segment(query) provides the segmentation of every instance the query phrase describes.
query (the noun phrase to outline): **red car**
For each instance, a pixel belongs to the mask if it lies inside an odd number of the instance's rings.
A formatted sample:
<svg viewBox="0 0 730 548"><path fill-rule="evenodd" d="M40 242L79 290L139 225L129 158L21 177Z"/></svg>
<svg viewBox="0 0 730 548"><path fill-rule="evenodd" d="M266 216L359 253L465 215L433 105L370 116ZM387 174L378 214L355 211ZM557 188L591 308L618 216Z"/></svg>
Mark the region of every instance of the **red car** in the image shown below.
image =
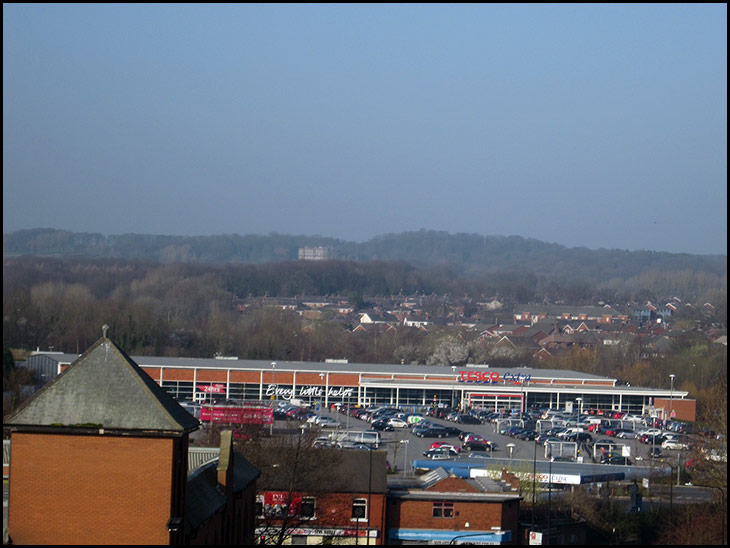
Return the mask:
<svg viewBox="0 0 730 548"><path fill-rule="evenodd" d="M457 453L461 452L461 448L452 444L448 442L438 441L432 443L429 449L435 449L443 447L454 449Z"/></svg>

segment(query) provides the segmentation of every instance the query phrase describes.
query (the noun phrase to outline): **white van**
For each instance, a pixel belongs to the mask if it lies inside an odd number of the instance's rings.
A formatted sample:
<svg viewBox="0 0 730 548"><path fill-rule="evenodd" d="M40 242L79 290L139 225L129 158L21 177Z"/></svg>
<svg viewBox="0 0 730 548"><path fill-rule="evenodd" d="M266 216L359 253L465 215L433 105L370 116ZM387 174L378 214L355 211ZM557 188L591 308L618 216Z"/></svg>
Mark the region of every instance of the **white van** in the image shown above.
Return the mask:
<svg viewBox="0 0 730 548"><path fill-rule="evenodd" d="M374 448L378 448L381 442L380 432L375 431L350 431L344 432L334 433L330 435L330 439L337 439L334 441L343 441L366 444Z"/></svg>

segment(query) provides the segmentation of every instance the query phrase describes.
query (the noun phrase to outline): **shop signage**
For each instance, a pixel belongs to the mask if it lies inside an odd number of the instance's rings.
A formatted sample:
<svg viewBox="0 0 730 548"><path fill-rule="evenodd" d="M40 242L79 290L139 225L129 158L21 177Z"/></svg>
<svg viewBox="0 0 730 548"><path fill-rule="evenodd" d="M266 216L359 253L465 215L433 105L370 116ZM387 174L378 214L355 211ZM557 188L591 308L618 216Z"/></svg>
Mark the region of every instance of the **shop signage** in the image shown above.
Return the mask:
<svg viewBox="0 0 730 548"><path fill-rule="evenodd" d="M200 417L201 421L234 424L271 424L273 421L273 410L269 408L259 407L240 407L212 406L202 405Z"/></svg>
<svg viewBox="0 0 730 548"><path fill-rule="evenodd" d="M282 387L275 384L268 384L265 394L268 397L274 397L277 399L291 400L297 398L341 398L350 398L354 392L354 388L334 387L330 387L327 389L321 386Z"/></svg>
<svg viewBox="0 0 730 548"><path fill-rule="evenodd" d="M197 387L199 392L221 394L225 393L225 384L217 384L205 385L199 384Z"/></svg>
<svg viewBox="0 0 730 548"><path fill-rule="evenodd" d="M501 376L497 371L460 371L458 381L461 382L481 384L487 384L510 383L516 384L529 383L531 379L531 375L527 375L520 373L515 374L508 371Z"/></svg>

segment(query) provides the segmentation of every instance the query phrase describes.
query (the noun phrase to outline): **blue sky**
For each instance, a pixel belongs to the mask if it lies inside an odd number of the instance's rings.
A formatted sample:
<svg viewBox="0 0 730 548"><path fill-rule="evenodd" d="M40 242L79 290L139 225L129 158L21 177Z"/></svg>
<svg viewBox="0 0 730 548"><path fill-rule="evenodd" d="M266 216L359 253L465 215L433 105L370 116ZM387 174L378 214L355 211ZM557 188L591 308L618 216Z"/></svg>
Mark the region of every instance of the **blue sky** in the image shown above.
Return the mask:
<svg viewBox="0 0 730 548"><path fill-rule="evenodd" d="M415 4L393 5L46 5L4 4L3 9L3 232L40 226L106 234L137 233L192 235L271 233L321 235L361 242L379 234L426 229L494 235L518 235L574 247L727 254L727 5L571 5Z"/></svg>

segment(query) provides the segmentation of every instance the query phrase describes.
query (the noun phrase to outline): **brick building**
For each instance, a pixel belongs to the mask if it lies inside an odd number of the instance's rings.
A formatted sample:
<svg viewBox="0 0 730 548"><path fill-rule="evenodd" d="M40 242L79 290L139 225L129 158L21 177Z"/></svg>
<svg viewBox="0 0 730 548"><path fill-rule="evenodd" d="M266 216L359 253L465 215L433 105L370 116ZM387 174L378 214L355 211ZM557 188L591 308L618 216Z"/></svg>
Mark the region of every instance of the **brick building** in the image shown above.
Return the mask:
<svg viewBox="0 0 730 548"><path fill-rule="evenodd" d="M234 537L235 530L215 516L242 509L244 504L233 504L233 490L241 497L248 487L252 510L257 471L238 458L230 456L230 448L223 447L221 453L228 456L217 475L216 491L226 497L226 505L216 505L209 500L186 505L188 486L188 436L200 424L105 335L19 409L4 420L4 427L11 430L12 450L9 478L9 538L13 544L182 544L204 537L201 528L211 527L218 541ZM240 539L253 540L253 530L238 531ZM193 492L201 494L199 483L191 483ZM192 516L199 520L191 524Z"/></svg>
<svg viewBox="0 0 730 548"><path fill-rule="evenodd" d="M300 471L291 477L288 469L294 461L282 451L278 456L282 459L271 467L268 474L264 471L259 482L257 502L258 535L267 544L277 544L277 540L283 540L285 544L385 544L385 518L387 485L386 476L386 453L382 451L315 449L307 464L300 462Z"/></svg>
<svg viewBox="0 0 730 548"><path fill-rule="evenodd" d="M503 481L496 481L486 478L464 479L451 475L442 467L423 476L420 480L391 485L388 495L387 522L388 544L436 543L447 544L519 544L519 517L520 499L518 481L512 475L503 473Z"/></svg>

